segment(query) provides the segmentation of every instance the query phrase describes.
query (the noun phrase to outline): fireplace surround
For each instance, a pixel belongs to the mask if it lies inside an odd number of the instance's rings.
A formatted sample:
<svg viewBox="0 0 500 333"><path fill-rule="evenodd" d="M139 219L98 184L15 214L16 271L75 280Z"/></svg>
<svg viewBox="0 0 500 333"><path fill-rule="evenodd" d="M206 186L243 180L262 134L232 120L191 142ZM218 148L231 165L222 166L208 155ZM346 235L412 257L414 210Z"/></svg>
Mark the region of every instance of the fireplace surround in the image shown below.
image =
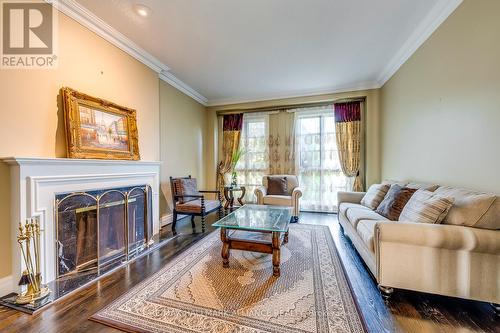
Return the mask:
<svg viewBox="0 0 500 333"><path fill-rule="evenodd" d="M122 264L140 254L158 243L160 226L159 217L159 173L161 162L151 161L134 161L46 158L32 158L13 157L1 159L10 166L11 213L11 228L12 275L2 279L0 290L3 294L17 291L17 282L24 268L22 263L20 250L16 239L19 222L31 217L39 218L42 231L41 240L41 263L42 279L44 283L66 278L69 273L85 272L85 268L106 269L115 263ZM74 249L66 252L62 248L62 255L66 260L67 269L59 268L61 250L58 233L64 231L58 229L59 212L61 208L68 209L71 198L77 198L77 195L69 196L78 192L89 199L80 203L78 212L73 210L73 219L80 218L80 227L73 225L73 230L81 233L78 247L78 233L74 234ZM108 225L108 232L115 244L104 243L101 247L97 247L97 239L89 236L93 228L99 229L97 225L98 204L102 205L99 208L101 231L105 231L102 226ZM127 222L113 227L108 224L117 219L123 221L129 216L134 218ZM94 252L101 252L98 258ZM142 204L144 209L138 209ZM138 228L142 222L143 228ZM97 223L91 224L92 219ZM124 218L119 218L120 213Z"/></svg>

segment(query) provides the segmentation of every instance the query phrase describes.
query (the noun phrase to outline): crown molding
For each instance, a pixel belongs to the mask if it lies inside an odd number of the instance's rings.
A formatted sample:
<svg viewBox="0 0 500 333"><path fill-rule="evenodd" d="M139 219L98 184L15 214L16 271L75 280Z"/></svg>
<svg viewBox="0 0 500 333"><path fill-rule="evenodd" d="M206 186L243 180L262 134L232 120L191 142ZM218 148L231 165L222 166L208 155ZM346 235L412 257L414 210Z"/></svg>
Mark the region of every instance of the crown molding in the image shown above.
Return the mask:
<svg viewBox="0 0 500 333"><path fill-rule="evenodd" d="M75 0L44 0L51 4L59 11L63 13L90 30L150 68L154 71L159 74L159 78L167 82L202 104L206 105L207 99L195 90L169 72L170 68L117 30L105 22Z"/></svg>
<svg viewBox="0 0 500 333"><path fill-rule="evenodd" d="M156 58L140 47L131 40L109 25L86 8L74 0L46 0L50 3L58 10L73 19L109 42L149 67L157 73L170 70L169 67L162 63Z"/></svg>
<svg viewBox="0 0 500 333"><path fill-rule="evenodd" d="M382 71L377 80L380 87L382 87L397 71L416 51L437 29L455 10L464 0L439 0L432 9L419 24L403 45Z"/></svg>
<svg viewBox="0 0 500 333"><path fill-rule="evenodd" d="M328 89L314 90L305 90L292 92L280 95L276 94L270 95L258 95L241 98L233 98L213 99L209 100L207 106L211 107L235 104L266 101L282 99L306 97L351 92L381 88L378 82L372 81L357 83L351 85L342 87L343 88L333 87Z"/></svg>
<svg viewBox="0 0 500 333"><path fill-rule="evenodd" d="M204 106L208 106L208 99L186 84L170 72L166 71L159 74L160 79L166 82L174 87L192 98Z"/></svg>

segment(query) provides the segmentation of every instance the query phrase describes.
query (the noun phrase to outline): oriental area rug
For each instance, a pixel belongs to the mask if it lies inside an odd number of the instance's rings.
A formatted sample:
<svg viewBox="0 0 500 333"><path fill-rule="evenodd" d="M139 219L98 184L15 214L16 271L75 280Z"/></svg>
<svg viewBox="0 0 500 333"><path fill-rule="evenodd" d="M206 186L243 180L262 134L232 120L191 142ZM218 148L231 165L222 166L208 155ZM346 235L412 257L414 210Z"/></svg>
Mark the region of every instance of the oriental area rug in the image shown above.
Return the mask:
<svg viewBox="0 0 500 333"><path fill-rule="evenodd" d="M152 276L148 278L91 317L91 320L129 332L281 332L361 333L365 331L362 317L358 310L328 227L315 225L296 224L290 225L289 242L281 247L281 277L272 277L272 255L235 250L231 250L228 268L222 268L221 243L218 231L214 232L193 245Z"/></svg>

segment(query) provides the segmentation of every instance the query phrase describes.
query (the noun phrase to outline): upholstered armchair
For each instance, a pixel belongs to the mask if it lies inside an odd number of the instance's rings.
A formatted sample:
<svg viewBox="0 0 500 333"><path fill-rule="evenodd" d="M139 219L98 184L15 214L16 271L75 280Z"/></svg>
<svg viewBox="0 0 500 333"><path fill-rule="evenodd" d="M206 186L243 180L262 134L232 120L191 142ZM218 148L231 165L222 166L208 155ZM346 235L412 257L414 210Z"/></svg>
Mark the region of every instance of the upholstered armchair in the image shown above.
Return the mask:
<svg viewBox="0 0 500 333"><path fill-rule="evenodd" d="M223 214L222 209L221 196L219 191L215 190L198 190L196 179L190 176L177 178L170 177L170 181L173 204L173 214L172 231L175 236L177 233L175 228L178 214L191 216L191 222L193 233L195 230L195 216L201 216L202 232L205 232L205 223L207 214L217 211L220 219ZM217 195L217 200L206 200L204 194L209 194L211 193Z"/></svg>
<svg viewBox="0 0 500 333"><path fill-rule="evenodd" d="M302 195L302 191L299 186L298 178L294 175L273 175L272 177L286 177L286 193L282 195L272 194L268 194L268 176L264 176L262 180L263 186L256 188L254 192L257 198L257 203L260 204L269 205L286 206L293 207L293 212L292 212L295 222L299 221L298 220L300 206L299 205L299 200Z"/></svg>

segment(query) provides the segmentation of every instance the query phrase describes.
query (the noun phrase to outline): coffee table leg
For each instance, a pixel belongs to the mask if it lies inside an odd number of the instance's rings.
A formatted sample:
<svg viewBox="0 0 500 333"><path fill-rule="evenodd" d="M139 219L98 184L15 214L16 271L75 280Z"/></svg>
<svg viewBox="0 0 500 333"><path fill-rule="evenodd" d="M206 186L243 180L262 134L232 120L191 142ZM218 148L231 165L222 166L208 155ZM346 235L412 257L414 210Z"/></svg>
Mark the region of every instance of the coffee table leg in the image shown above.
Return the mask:
<svg viewBox="0 0 500 333"><path fill-rule="evenodd" d="M285 231L284 238L284 244L287 244L289 239L288 240L289 234L288 230L286 233Z"/></svg>
<svg viewBox="0 0 500 333"><path fill-rule="evenodd" d="M273 232L272 235L272 242L273 254L272 252L273 258L273 276L279 277L280 275L280 236L279 232Z"/></svg>
<svg viewBox="0 0 500 333"><path fill-rule="evenodd" d="M223 259L223 266L224 268L228 268L229 266L229 256L230 252L229 245L229 241L227 235L227 229L225 228L221 228L221 240L223 243L222 252L221 250L221 255Z"/></svg>

